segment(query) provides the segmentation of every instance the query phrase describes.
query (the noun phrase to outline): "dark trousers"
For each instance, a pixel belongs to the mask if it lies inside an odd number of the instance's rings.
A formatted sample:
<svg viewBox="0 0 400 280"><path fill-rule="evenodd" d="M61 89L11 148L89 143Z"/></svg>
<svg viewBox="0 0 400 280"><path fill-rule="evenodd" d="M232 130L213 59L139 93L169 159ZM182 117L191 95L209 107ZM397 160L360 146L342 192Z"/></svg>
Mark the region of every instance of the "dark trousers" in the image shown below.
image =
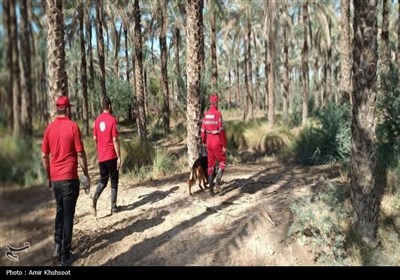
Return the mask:
<svg viewBox="0 0 400 280"><path fill-rule="evenodd" d="M118 158L102 162L99 163L100 176L100 180L95 193L94 198L97 200L107 185L107 184L110 178L111 184L111 205L112 207L116 207L117 194L119 179L119 172L117 169L117 159Z"/></svg>
<svg viewBox="0 0 400 280"><path fill-rule="evenodd" d="M53 191L56 204L55 233L55 243L62 246L61 252L64 257L69 257L71 252L71 247L73 228L73 223L77 199L79 195L79 179L71 179L73 180L53 181L52 184Z"/></svg>

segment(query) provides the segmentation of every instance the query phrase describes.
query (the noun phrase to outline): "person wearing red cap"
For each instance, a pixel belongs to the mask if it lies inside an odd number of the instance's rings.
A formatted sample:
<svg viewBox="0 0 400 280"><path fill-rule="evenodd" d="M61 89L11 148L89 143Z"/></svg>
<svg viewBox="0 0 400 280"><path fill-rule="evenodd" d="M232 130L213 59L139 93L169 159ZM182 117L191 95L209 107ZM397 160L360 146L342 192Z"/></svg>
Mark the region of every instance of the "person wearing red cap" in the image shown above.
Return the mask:
<svg viewBox="0 0 400 280"><path fill-rule="evenodd" d="M112 114L112 105L109 97L105 97L102 102L103 112L99 115L95 121L93 131L93 136L97 150L100 174L100 179L93 198L92 211L95 217L97 213L97 201L103 191L107 185L109 178L111 182L111 214L118 211L120 209L117 205L117 197L119 177L119 170L121 163L121 157L119 141L118 137L117 120Z"/></svg>
<svg viewBox="0 0 400 280"><path fill-rule="evenodd" d="M226 166L226 133L224 127L222 115L218 110L218 95L214 94L210 96L210 108L204 115L201 128L201 134L202 142L206 144L207 149L208 163L208 168L207 170L211 196L215 194L213 189L214 185L213 179L214 167L217 160L219 163L219 168L216 175L216 180L215 185L217 193L221 192L220 183L221 185L221 179Z"/></svg>
<svg viewBox="0 0 400 280"><path fill-rule="evenodd" d="M81 138L81 133L78 124L74 122L70 119L71 113L70 109L71 105L67 96L61 96L56 100L57 116L53 122L48 125L45 131L42 144L42 162L48 178L48 187L53 190L56 205L55 232L54 238L55 242L55 248L54 257L61 260L61 265L66 266L72 264L71 246L73 230L73 223L77 199L79 195L79 182L77 169L78 167L78 159L83 172L90 185L90 178L88 172L86 155Z"/></svg>

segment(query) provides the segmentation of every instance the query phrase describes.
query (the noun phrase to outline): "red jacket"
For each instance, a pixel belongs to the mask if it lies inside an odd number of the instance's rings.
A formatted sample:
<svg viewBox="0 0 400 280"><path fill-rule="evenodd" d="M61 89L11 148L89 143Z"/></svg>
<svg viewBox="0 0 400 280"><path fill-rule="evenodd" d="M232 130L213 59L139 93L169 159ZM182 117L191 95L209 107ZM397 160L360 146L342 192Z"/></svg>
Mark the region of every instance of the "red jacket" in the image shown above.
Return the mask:
<svg viewBox="0 0 400 280"><path fill-rule="evenodd" d="M211 105L210 109L205 113L202 123L201 130L201 134L202 142L207 144L207 148L215 147L220 145L226 148L226 133L224 128L222 115L217 109L215 105Z"/></svg>

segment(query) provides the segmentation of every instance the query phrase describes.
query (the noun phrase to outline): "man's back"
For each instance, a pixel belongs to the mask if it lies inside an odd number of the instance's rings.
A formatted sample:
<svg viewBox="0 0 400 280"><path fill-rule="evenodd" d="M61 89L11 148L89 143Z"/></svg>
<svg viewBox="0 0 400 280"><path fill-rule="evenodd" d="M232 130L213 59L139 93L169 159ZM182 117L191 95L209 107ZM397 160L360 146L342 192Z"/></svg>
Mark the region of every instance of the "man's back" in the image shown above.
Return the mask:
<svg viewBox="0 0 400 280"><path fill-rule="evenodd" d="M103 112L103 113L99 115L95 122L94 127L94 135L96 138L97 143L98 161L101 162L117 158L116 152L114 148L113 138L118 137L117 122L113 115L107 112Z"/></svg>
<svg viewBox="0 0 400 280"><path fill-rule="evenodd" d="M78 125L66 117L57 117L47 128L43 140L43 151L48 154L51 154L50 160L51 168L50 167L51 180L56 181L74 179L78 178L77 169L78 164L77 153L83 151L83 146L81 141L81 137Z"/></svg>

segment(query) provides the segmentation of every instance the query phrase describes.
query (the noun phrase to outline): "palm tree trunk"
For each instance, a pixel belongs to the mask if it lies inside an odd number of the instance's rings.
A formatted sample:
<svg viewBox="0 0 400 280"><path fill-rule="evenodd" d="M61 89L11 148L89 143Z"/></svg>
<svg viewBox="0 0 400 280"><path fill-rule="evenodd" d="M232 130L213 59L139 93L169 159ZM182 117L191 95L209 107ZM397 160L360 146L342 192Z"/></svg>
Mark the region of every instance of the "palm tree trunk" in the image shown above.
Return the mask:
<svg viewBox="0 0 400 280"><path fill-rule="evenodd" d="M120 26L120 30L118 31L115 25L115 22L113 22L114 26L115 44L114 53L114 57L115 73L118 80L119 78L119 54L120 50L121 32L122 25Z"/></svg>
<svg viewBox="0 0 400 280"><path fill-rule="evenodd" d="M135 52L135 79L136 99L138 111L137 119L138 129L138 134L141 140L146 140L147 136L146 126L145 103L145 97L143 79L143 62L142 45L141 22L141 14L139 4L139 0L134 0L134 15L135 23L134 30Z"/></svg>
<svg viewBox="0 0 400 280"><path fill-rule="evenodd" d="M204 50L202 50L203 46L204 46L202 37L203 33L203 23L202 19L203 5L203 0L187 0L186 6L187 22L187 104L187 135L188 157L189 166L191 166L198 157L199 153L200 133L200 110L199 105L200 101L201 75Z"/></svg>
<svg viewBox="0 0 400 280"><path fill-rule="evenodd" d="M274 126L275 116L275 65L276 63L275 58L276 54L275 45L277 34L276 8L276 4L275 0L271 0L266 2L267 6L267 17L268 43L268 94L268 127L271 128Z"/></svg>
<svg viewBox="0 0 400 280"><path fill-rule="evenodd" d="M248 99L247 103L248 105L248 109L246 110L250 110L250 119L254 119L253 97L253 93L252 72L252 64L251 43L251 23L249 18L247 21L247 64L244 66L247 67L247 72L248 80L246 84L247 88L247 92L246 99Z"/></svg>
<svg viewBox="0 0 400 280"><path fill-rule="evenodd" d="M398 1L398 14L397 31L397 64L399 70L400 68L400 4Z"/></svg>
<svg viewBox="0 0 400 280"><path fill-rule="evenodd" d="M353 69L354 81L352 94L353 106L352 111L353 115L351 128L352 132L351 182L351 190L350 194L353 211L353 219L355 227L361 235L363 241L374 248L379 242L377 236L379 207L380 207L379 191L378 191L375 179L376 154L376 136L375 129L376 125L375 112L377 92L376 85L376 77L377 71L376 67L378 58L377 53L377 16L376 5L375 1L354 0L354 21L353 26L354 32L353 61Z"/></svg>
<svg viewBox="0 0 400 280"><path fill-rule="evenodd" d="M389 15L390 11L389 2L388 0L383 0L382 21L382 26L381 39L382 45L380 46L381 70L381 77L384 78L384 76L388 73L390 66L390 56L389 35Z"/></svg>
<svg viewBox="0 0 400 280"><path fill-rule="evenodd" d="M303 80L302 78L303 86L303 91L302 95L303 99L302 114L302 122L303 126L305 124L308 117L308 73L309 69L308 64L308 34L307 30L308 22L308 5L307 1L303 3L302 11L303 10L303 33L304 38L302 52L302 70Z"/></svg>
<svg viewBox="0 0 400 280"><path fill-rule="evenodd" d="M13 114L13 64L12 60L13 50L13 45L11 31L11 17L10 13L11 13L10 1L3 1L2 4L3 6L4 20L6 28L6 41L5 43L7 47L6 56L7 65L8 71L8 77L9 83L6 84L6 102L7 106L5 106L5 112L8 120L7 125L10 132L13 128L13 121L14 123Z"/></svg>
<svg viewBox="0 0 400 280"><path fill-rule="evenodd" d="M97 49L99 61L100 71L100 97L102 101L106 95L105 70L105 60L104 47L103 28L104 24L103 15L103 1L101 0L96 0L96 29L97 45Z"/></svg>
<svg viewBox="0 0 400 280"><path fill-rule="evenodd" d="M180 81L182 81L181 75L180 64L180 39L181 41L180 34L180 29L176 26L175 25L174 34L174 38L175 58L175 66L176 72L175 70L176 80L176 96L177 98L180 94L180 89L181 89L180 85Z"/></svg>
<svg viewBox="0 0 400 280"><path fill-rule="evenodd" d="M68 96L68 83L67 74L65 70L65 53L64 30L64 25L62 0L47 0L46 10L47 22L48 27L47 31L48 43L47 41L48 59L49 91L49 97L51 102L50 111L53 118L55 115L55 103L57 96L62 95Z"/></svg>
<svg viewBox="0 0 400 280"><path fill-rule="evenodd" d="M79 13L80 28L81 58L81 68L80 66L81 76L82 91L83 101L83 134L84 136L88 136L90 132L89 129L89 115L88 102L87 79L87 73L86 52L85 48L84 27L84 4L82 0Z"/></svg>
<svg viewBox="0 0 400 280"><path fill-rule="evenodd" d="M86 29L88 37L88 46L89 66L89 79L88 83L89 89L89 99L91 106L91 111L89 107L89 110L91 114L90 116L95 116L99 110L96 108L96 104L94 96L95 96L94 91L95 84L94 75L95 75L94 70L93 54L92 41L92 26L90 18L90 16L86 14L87 18L86 25Z"/></svg>
<svg viewBox="0 0 400 280"><path fill-rule="evenodd" d="M170 128L170 120L169 115L170 111L169 106L169 89L168 82L167 59L167 45L166 41L167 25L167 16L168 18L167 9L167 4L166 0L160 0L160 11L161 9L160 18L160 24L161 22L160 31L160 40L161 62L161 82L163 90L163 98L164 96L163 105L163 123L164 131L168 133Z"/></svg>
<svg viewBox="0 0 400 280"><path fill-rule="evenodd" d="M20 1L21 22L21 32L22 34L20 42L23 50L21 57L23 75L22 76L21 91L22 95L21 102L21 116L22 134L26 136L32 136L32 94L31 71L31 65L30 30L28 16L28 12L27 1Z"/></svg>
<svg viewBox="0 0 400 280"><path fill-rule="evenodd" d="M218 71L217 60L216 33L216 13L215 8L212 12L210 26L211 24L211 42L210 46L211 50L211 67L212 71L211 78L211 88L213 92L217 89Z"/></svg>
<svg viewBox="0 0 400 280"><path fill-rule="evenodd" d="M341 55L341 68L340 72L341 72L340 84L339 89L340 87L340 97L346 100L350 100L351 88L351 70L350 57L352 46L350 39L350 0L342 0L341 3L341 49L340 47Z"/></svg>
<svg viewBox="0 0 400 280"><path fill-rule="evenodd" d="M13 48L12 51L12 63L13 65L11 74L13 78L12 79L13 84L12 88L13 104L13 133L14 137L18 137L21 133L21 114L20 116L21 108L21 86L20 75L19 58L18 39L17 20L15 8L16 8L16 0L10 0L10 12L11 34L11 40Z"/></svg>

